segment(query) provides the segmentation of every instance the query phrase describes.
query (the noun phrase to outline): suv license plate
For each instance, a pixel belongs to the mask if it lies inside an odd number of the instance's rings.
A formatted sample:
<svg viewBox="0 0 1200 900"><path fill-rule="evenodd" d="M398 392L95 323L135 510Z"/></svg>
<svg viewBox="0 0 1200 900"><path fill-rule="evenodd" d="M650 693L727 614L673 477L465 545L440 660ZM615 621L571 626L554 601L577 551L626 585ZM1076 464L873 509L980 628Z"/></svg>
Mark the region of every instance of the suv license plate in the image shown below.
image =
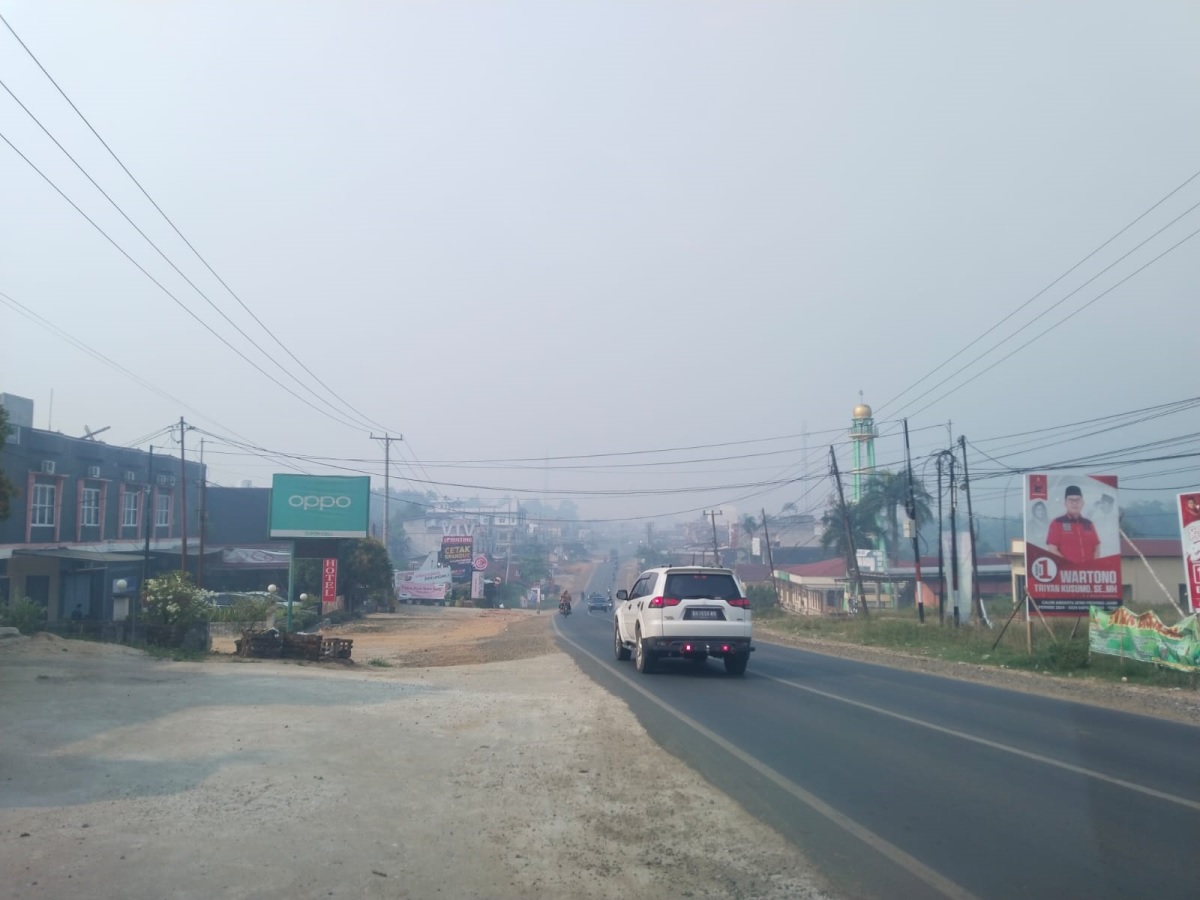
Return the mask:
<svg viewBox="0 0 1200 900"><path fill-rule="evenodd" d="M693 619L700 619L719 620L723 619L723 615L719 609L698 609L694 608L687 610L686 618Z"/></svg>

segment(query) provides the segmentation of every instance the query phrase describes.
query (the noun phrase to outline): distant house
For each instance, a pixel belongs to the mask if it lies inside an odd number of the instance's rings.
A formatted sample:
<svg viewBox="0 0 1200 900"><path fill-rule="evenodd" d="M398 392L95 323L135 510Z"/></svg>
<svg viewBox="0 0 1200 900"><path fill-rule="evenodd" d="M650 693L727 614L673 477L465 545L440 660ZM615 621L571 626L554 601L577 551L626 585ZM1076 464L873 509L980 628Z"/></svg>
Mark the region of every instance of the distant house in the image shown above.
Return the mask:
<svg viewBox="0 0 1200 900"><path fill-rule="evenodd" d="M844 558L835 558L801 565L777 566L774 572L782 608L801 615L834 614L847 610L847 589L850 579ZM912 608L915 604L915 567L910 564L893 567L878 573L862 572L865 601L869 608ZM985 602L1010 595L1010 565L1006 558L998 556L983 556L978 559L979 579L979 595ZM936 557L921 559L922 598L927 608L938 605L941 589ZM947 594L952 590L952 577L948 567L945 574Z"/></svg>
<svg viewBox="0 0 1200 900"><path fill-rule="evenodd" d="M205 492L205 528L204 587L211 590L226 591L264 591L272 582L282 589L287 583L291 552L290 543L282 541L272 541L269 536L269 514L271 490L267 488L209 486Z"/></svg>

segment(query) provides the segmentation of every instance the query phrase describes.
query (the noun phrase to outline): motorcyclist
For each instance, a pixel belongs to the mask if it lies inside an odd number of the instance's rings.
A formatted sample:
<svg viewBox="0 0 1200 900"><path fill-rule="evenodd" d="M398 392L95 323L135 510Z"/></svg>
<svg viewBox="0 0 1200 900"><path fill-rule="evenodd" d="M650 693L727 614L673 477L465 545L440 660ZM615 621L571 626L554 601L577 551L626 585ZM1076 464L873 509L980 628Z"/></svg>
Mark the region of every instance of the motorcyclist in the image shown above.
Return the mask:
<svg viewBox="0 0 1200 900"><path fill-rule="evenodd" d="M559 607L560 611L569 613L571 609L572 599L570 592L566 589L564 589L561 594Z"/></svg>

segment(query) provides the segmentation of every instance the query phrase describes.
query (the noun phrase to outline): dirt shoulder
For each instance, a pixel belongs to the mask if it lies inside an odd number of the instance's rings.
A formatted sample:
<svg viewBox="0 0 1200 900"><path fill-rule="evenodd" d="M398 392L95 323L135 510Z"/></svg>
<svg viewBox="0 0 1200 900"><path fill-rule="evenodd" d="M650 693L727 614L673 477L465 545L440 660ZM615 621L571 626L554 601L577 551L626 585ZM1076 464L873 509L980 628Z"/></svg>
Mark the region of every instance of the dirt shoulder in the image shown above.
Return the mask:
<svg viewBox="0 0 1200 900"><path fill-rule="evenodd" d="M1200 692L1177 688L1158 688L1081 678L1067 677L929 658L891 649L803 637L777 630L756 620L755 633L759 640L860 661L921 672L1139 714L1158 717L1200 726Z"/></svg>
<svg viewBox="0 0 1200 900"><path fill-rule="evenodd" d="M192 664L154 660L127 648L40 637L0 641L0 683L4 683L5 727L0 730L0 757L6 761L0 804L0 879L6 897L117 900L307 897L579 898L821 898L818 878L796 849L682 764L663 764L669 757L650 739L627 706L589 679L553 644L551 614L488 615L479 610L431 610L373 618L341 631L354 637L354 666L218 657ZM359 652L392 661L388 666L366 665ZM662 835L690 835L663 851Z"/></svg>

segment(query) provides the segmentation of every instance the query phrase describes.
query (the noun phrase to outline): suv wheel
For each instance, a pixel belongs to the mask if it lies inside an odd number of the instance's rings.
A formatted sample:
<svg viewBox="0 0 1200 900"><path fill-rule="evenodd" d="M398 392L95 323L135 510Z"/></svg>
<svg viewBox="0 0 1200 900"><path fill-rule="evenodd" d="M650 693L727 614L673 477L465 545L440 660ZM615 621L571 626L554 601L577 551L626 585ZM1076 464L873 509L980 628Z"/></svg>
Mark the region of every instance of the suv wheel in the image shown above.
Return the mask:
<svg viewBox="0 0 1200 900"><path fill-rule="evenodd" d="M727 675L735 677L743 676L746 670L749 658L749 654L732 654L724 656L724 664Z"/></svg>
<svg viewBox="0 0 1200 900"><path fill-rule="evenodd" d="M647 648L646 642L642 637L639 629L635 636L635 665L638 672L642 674L649 674L653 672L655 667L655 654Z"/></svg>
<svg viewBox="0 0 1200 900"><path fill-rule="evenodd" d="M614 656L619 661L625 661L630 659L631 653L630 649L626 647L621 638L619 626L614 624Z"/></svg>

